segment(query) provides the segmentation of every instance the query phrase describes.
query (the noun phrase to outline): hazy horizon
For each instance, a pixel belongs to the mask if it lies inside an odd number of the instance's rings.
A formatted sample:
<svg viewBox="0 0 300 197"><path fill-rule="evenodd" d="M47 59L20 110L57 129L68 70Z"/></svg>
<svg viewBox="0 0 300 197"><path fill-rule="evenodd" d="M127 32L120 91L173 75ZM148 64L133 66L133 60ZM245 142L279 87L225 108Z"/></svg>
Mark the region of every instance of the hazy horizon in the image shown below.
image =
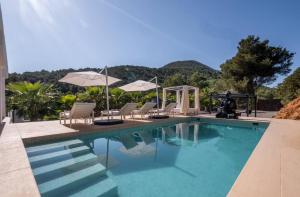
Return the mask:
<svg viewBox="0 0 300 197"><path fill-rule="evenodd" d="M133 65L151 67L159 67L174 61L195 60L220 71L219 65L235 55L237 46L239 41L249 35L256 35L264 39L269 39L271 45L285 47L292 52L296 52L292 69L299 67L300 39L300 12L300 2L291 1L277 2L270 0L263 1L255 0L248 4L237 0L224 1L168 0L164 1L154 0L150 1L126 0L97 0L93 1L49 0L1 0L9 68L9 72L21 73L25 71L54 70L72 68L96 67L126 65ZM280 77L271 87L282 81L284 77Z"/></svg>

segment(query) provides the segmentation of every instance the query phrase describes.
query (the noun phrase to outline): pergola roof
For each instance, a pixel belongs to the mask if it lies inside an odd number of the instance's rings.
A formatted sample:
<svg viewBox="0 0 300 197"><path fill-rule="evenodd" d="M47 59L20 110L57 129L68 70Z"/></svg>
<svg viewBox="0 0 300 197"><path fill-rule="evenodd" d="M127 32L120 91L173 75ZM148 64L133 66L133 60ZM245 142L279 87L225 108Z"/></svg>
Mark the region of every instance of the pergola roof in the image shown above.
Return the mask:
<svg viewBox="0 0 300 197"><path fill-rule="evenodd" d="M234 98L255 98L256 96L257 95L253 95L238 93L233 93L229 95L231 96L229 97ZM211 94L210 96L214 98L224 98L226 97L226 93L211 93Z"/></svg>
<svg viewBox="0 0 300 197"><path fill-rule="evenodd" d="M175 91L179 90L183 90L184 87L187 87L189 91L190 90L194 90L198 88L197 87L185 85L181 85L183 86L175 86L163 88L163 89L168 90Z"/></svg>

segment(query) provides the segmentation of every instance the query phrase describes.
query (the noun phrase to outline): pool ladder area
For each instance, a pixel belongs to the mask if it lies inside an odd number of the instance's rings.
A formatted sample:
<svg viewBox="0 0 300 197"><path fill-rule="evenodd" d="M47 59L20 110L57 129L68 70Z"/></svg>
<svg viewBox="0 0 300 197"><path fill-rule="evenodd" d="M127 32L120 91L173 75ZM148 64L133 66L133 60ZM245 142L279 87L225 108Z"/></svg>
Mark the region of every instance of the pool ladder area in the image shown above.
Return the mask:
<svg viewBox="0 0 300 197"><path fill-rule="evenodd" d="M99 162L99 158L94 154L89 146L79 139L37 146L26 148L26 149L33 173L35 177L41 196L74 196L83 197L87 196L92 197L92 196L105 197L118 196L118 189L116 183L110 178L108 176L106 172L106 168Z"/></svg>

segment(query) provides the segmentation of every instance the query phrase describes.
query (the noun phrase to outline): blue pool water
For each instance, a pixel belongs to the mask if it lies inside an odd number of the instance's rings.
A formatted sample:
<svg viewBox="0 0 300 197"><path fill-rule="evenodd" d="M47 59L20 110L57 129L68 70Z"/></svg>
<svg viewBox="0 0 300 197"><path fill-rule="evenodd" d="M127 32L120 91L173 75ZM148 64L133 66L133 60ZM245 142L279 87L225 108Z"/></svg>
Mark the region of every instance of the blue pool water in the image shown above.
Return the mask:
<svg viewBox="0 0 300 197"><path fill-rule="evenodd" d="M180 197L184 196L193 197L210 196L215 197L226 196L267 126L265 123L254 124L249 122L243 123L217 123L203 119L187 119L183 121L160 125L139 127L98 134L87 135L62 141L52 142L45 144L26 147L27 152L35 178L42 196L109 196L132 197Z"/></svg>

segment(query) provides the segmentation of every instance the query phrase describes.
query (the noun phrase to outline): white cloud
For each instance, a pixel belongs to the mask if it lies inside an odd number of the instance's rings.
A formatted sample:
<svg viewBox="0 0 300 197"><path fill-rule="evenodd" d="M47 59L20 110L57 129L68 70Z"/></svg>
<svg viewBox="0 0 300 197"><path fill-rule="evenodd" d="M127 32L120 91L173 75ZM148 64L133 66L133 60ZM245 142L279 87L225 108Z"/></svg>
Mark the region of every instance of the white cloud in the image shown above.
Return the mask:
<svg viewBox="0 0 300 197"><path fill-rule="evenodd" d="M20 12L22 19L27 24L29 19L32 23L33 18L37 18L43 22L49 25L54 25L55 23L54 17L53 16L50 10L50 2L47 0L19 0L20 10Z"/></svg>

